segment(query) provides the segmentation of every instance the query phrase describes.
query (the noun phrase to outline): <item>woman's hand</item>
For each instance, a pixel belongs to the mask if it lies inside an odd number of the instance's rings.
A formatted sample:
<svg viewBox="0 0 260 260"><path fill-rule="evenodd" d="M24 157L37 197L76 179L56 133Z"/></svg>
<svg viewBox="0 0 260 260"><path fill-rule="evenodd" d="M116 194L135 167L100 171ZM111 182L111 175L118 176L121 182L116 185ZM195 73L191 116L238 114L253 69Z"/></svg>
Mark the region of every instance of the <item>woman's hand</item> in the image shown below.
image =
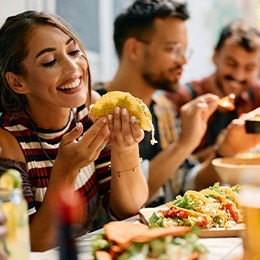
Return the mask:
<svg viewBox="0 0 260 260"><path fill-rule="evenodd" d="M59 148L58 154L56 159L54 165L60 164L64 165L62 167L66 169L66 172L70 171L74 171L78 173L80 169L90 164L97 159L102 149L105 147L109 140L109 131L108 127L107 118L100 118L82 135L83 131L83 127L81 123L78 123L76 127L70 132L63 136Z"/></svg>
<svg viewBox="0 0 260 260"><path fill-rule="evenodd" d="M136 117L130 116L127 110L116 107L113 114L108 116L108 124L110 131L111 155L111 165L112 173L111 184L110 203L112 211L119 217L123 219L138 213L139 209L145 204L148 194L148 187L140 166L139 149L138 143L143 139L144 133L136 122Z"/></svg>
<svg viewBox="0 0 260 260"><path fill-rule="evenodd" d="M115 149L119 151L127 150L134 145L137 145L143 138L144 137L144 133L136 122L136 118L134 116L130 116L127 110L123 108L123 109L116 107L114 112L113 115L109 115L108 118L108 124L110 132L110 140L112 149Z"/></svg>

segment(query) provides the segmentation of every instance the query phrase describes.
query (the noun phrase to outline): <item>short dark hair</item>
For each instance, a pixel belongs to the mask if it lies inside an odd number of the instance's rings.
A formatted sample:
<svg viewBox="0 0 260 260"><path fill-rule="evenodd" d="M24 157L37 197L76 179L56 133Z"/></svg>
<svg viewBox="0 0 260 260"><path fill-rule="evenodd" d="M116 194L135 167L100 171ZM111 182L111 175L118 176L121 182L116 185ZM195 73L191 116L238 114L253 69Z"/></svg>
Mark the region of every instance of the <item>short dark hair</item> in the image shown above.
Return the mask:
<svg viewBox="0 0 260 260"><path fill-rule="evenodd" d="M63 19L58 16L51 14L29 10L13 16L8 17L3 25L0 29L0 111L19 112L23 111L28 105L27 99L25 95L14 92L9 85L6 79L6 72L10 71L18 75L24 75L26 72L22 65L22 61L27 57L29 51L27 46L31 35L38 26L53 26L59 29L78 43L82 52L87 60L82 43L71 28L67 24ZM89 94L91 91L90 84L91 78L90 71L88 71L89 81Z"/></svg>
<svg viewBox="0 0 260 260"><path fill-rule="evenodd" d="M118 15L114 22L114 42L116 51L118 56L121 57L124 43L127 38L132 37L138 38L142 38L152 32L153 28L153 24L155 19L160 18L176 17L186 21L189 17L189 14L186 3L180 3L174 0L135 0L125 11Z"/></svg>
<svg viewBox="0 0 260 260"><path fill-rule="evenodd" d="M231 39L235 42L234 43L239 45L249 52L255 51L260 45L260 33L259 29L255 26L250 25L250 24L243 20L234 20L225 26L222 30L219 38L215 48L218 51L220 51L224 44L227 39Z"/></svg>

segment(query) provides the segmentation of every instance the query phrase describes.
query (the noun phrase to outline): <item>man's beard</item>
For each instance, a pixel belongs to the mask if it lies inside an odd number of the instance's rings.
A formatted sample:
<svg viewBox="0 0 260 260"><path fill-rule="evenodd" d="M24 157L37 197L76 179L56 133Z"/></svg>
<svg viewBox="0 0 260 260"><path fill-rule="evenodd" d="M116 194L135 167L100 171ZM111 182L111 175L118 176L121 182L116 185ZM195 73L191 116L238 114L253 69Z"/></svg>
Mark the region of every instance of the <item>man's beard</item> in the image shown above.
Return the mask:
<svg viewBox="0 0 260 260"><path fill-rule="evenodd" d="M148 72L143 72L142 74L142 78L152 87L156 90L159 89L170 92L176 92L179 87L179 81L171 81L165 78L161 77L157 77L153 74Z"/></svg>
<svg viewBox="0 0 260 260"><path fill-rule="evenodd" d="M238 85L239 84L241 89L243 89L246 87L244 86L249 86L249 83L245 80L239 81L235 79L234 78L234 77L230 75L226 75L224 78L225 81L236 81ZM215 81L216 81L216 85L217 85L219 89L223 94L224 95L230 94L231 93L226 93L226 92L218 77L217 75Z"/></svg>

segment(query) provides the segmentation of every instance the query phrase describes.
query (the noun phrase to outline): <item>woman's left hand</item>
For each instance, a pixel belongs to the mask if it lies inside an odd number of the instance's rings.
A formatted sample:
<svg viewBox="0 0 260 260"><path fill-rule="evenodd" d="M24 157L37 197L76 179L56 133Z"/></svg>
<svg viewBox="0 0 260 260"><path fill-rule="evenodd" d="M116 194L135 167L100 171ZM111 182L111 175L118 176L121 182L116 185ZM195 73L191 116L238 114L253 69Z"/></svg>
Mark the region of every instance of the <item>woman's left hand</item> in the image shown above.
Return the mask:
<svg viewBox="0 0 260 260"><path fill-rule="evenodd" d="M110 131L110 138L111 146L115 149L122 151L122 149L130 147L139 143L144 137L144 132L136 122L136 118L134 116L130 116L128 112L125 108L122 109L118 107L116 107L113 114L108 116L108 124Z"/></svg>

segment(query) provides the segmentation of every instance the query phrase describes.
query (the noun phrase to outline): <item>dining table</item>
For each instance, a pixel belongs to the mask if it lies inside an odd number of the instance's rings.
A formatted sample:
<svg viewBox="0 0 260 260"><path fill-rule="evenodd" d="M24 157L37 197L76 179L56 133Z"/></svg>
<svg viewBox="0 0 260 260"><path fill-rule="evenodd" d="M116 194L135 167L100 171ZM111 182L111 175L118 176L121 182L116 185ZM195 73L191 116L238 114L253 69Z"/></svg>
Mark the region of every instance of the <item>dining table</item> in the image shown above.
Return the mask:
<svg viewBox="0 0 260 260"><path fill-rule="evenodd" d="M200 242L208 249L208 253L203 256L202 259L211 260L243 260L243 247L242 238L238 236L232 237L218 237L200 238ZM92 260L94 259L93 255L91 251L91 243L93 236L103 231L100 229L95 231L88 233L76 239L76 243L78 252L78 260ZM54 248L44 252L31 252L29 260L59 260L59 248ZM128 221L128 222L137 224L142 222L139 214L122 221Z"/></svg>

